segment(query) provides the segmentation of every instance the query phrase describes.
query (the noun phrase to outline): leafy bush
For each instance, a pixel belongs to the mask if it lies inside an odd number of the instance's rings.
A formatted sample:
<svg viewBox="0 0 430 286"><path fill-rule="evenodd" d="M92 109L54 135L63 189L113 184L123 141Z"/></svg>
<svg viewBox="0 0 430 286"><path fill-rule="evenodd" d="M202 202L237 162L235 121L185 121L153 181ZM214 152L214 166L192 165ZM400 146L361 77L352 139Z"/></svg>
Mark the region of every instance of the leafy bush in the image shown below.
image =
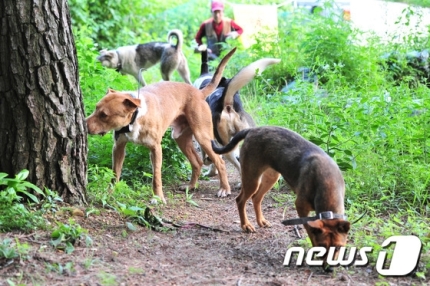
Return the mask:
<svg viewBox="0 0 430 286"><path fill-rule="evenodd" d="M69 224L57 223L58 227L50 234L52 239L50 242L52 246L58 249L64 250L68 255L74 251L74 245L82 240L86 242L84 243L88 246L92 244L92 239L86 234L89 232L71 219L70 218Z"/></svg>
<svg viewBox="0 0 430 286"><path fill-rule="evenodd" d="M30 230L42 225L43 220L40 216L36 215L30 211L28 206L24 203L28 200L32 203L39 203L39 199L30 191L33 191L42 196L44 195L43 191L33 184L25 181L29 174L28 170L23 170L14 177L16 178L7 178L8 174L4 173L0 173L0 187L5 186L3 190L0 191L0 230L7 231L15 229Z"/></svg>
<svg viewBox="0 0 430 286"><path fill-rule="evenodd" d="M15 243L13 243L12 239L6 238L1 241L0 246L0 261L5 260L11 260L16 259L21 260L26 259L30 248L30 246L26 243L21 244L18 239L15 239Z"/></svg>
<svg viewBox="0 0 430 286"><path fill-rule="evenodd" d="M425 115L430 110L428 89L424 87L412 91L389 86L382 94L377 91L364 93L346 88L328 91L326 96L317 96L312 89L307 89L308 83L299 83L297 89L288 93L274 93L264 99L260 97L257 101L250 101L251 108L254 112L260 125L274 125L283 126L296 131L320 146L333 157L344 171L347 188L347 204L357 204L363 207L370 206L381 210L396 209L402 206L424 214L428 212L425 205L430 199L428 195L430 172L426 166L429 159L427 150L430 146L428 135L429 120Z"/></svg>

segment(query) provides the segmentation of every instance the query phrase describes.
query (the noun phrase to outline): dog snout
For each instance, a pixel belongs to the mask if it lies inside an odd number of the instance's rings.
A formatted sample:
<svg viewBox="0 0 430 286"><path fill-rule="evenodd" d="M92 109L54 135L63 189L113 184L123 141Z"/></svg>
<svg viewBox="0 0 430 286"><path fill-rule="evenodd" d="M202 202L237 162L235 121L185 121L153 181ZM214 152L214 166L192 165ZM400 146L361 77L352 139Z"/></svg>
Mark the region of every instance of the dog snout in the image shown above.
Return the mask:
<svg viewBox="0 0 430 286"><path fill-rule="evenodd" d="M95 121L93 116L90 116L86 118L86 122L88 133L91 135L100 135L102 136L106 134L107 133L101 130L98 130L98 125Z"/></svg>

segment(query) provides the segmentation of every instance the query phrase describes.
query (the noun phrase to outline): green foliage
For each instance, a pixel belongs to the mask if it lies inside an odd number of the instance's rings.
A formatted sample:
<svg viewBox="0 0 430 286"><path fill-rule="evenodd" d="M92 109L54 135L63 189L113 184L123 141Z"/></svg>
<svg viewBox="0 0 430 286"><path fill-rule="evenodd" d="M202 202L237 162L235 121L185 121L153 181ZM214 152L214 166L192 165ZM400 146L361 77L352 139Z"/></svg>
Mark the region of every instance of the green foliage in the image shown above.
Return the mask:
<svg viewBox="0 0 430 286"><path fill-rule="evenodd" d="M259 125L275 125L287 127L298 132L318 145L333 157L345 172L349 204L360 204L364 208L363 201L368 206L385 209L390 208L397 209L401 204L424 214L428 213L424 206L429 202L429 180L430 172L427 167L429 143L428 132L429 121L425 114L429 110L428 89L424 87L407 92L397 87L387 88L383 94L376 92L358 92L347 87L342 89L327 91L328 95L317 96L307 83L299 83L296 90L286 93L274 93L265 98L261 96L258 100L248 102L258 119Z"/></svg>
<svg viewBox="0 0 430 286"><path fill-rule="evenodd" d="M95 166L91 166L89 169L89 178L88 193L90 201L95 205L97 205L114 210L125 217L127 220L126 225L129 230L134 231L136 228L133 223L136 223L145 227L155 227L161 225L158 218L150 213L150 209L146 206L150 200L156 199L153 194L151 185L147 185L141 181L131 181L132 187L129 186L125 181L121 181L115 184L111 184L114 177L112 170L108 168L102 168ZM144 173L143 177L152 178L150 174Z"/></svg>
<svg viewBox="0 0 430 286"><path fill-rule="evenodd" d="M27 255L29 251L29 245L25 243L21 244L17 238L13 244L13 240L8 238L6 238L1 241L0 246L0 260L3 259L8 260L17 259L19 260L26 259Z"/></svg>
<svg viewBox="0 0 430 286"><path fill-rule="evenodd" d="M359 249L363 247L372 247L373 251L368 254L368 257L371 265L375 265L379 252L382 250L381 245L384 240L393 235L412 234L419 237L423 245L422 254L428 254L430 250L430 238L428 234L428 227L429 221L428 217L423 217L415 213L411 209L397 213L390 214L388 217L378 215L377 213L370 213L352 227L350 233L350 239L349 244L358 248ZM422 255L415 274L418 278L425 279L425 275L429 275L430 267L430 257L427 255ZM385 250L390 258L394 250L393 246ZM356 209L351 209L352 212L357 211Z"/></svg>
<svg viewBox="0 0 430 286"><path fill-rule="evenodd" d="M91 238L87 235L88 231L84 229L72 219L70 219L69 224L57 223L58 228L54 229L51 235L51 242L50 240L51 245L58 249L64 250L68 255L74 251L74 245L81 240L84 240L86 245L88 246L92 244Z"/></svg>
<svg viewBox="0 0 430 286"><path fill-rule="evenodd" d="M126 224L128 229L132 231L136 230L135 225L134 227L133 222L145 227L160 230L164 230L164 227L161 218L153 214L152 210L148 207L143 208L137 207L130 207L124 204L119 204L120 209L119 210L124 216L128 218L129 221Z"/></svg>
<svg viewBox="0 0 430 286"><path fill-rule="evenodd" d="M188 188L186 188L185 193L185 198L186 202L190 204L191 205L198 207L199 207L197 203L192 199L193 195L192 192L190 195Z"/></svg>
<svg viewBox="0 0 430 286"><path fill-rule="evenodd" d="M160 19L181 19L181 25L185 27L189 21L183 21L183 19L188 18L190 14L186 14L191 6L198 7L202 5L196 5L198 1L191 2L186 0L165 0L162 4L154 1L120 0L105 0L101 1L87 0L71 0L69 2L72 19L72 25L79 30L84 26L88 26L93 27L90 37L99 44L101 48L114 48L118 46L123 46L152 41L155 35L163 34L163 40L169 29L178 27L172 20L168 22L164 21L160 21ZM179 17L178 12L183 14L183 18ZM194 29L190 22L189 25L190 29ZM189 30L185 29L184 33Z"/></svg>
<svg viewBox="0 0 430 286"><path fill-rule="evenodd" d="M5 173L0 173L0 185L6 185L5 191L1 193L2 199L11 203L14 201L21 201L22 197L21 194L25 196L35 203L40 203L37 197L27 190L30 189L39 194L40 195L44 195L43 191L35 185L29 182L25 181L29 174L29 170L23 170L17 174L14 179L6 177L9 176Z"/></svg>
<svg viewBox="0 0 430 286"><path fill-rule="evenodd" d="M118 209L119 202L128 205L134 205L144 207L145 205L145 200L149 200L152 196L152 186L143 181L131 181L130 186L124 180L117 183L112 183L116 180L113 172L110 168L104 167L100 167L96 166L90 166L88 172L88 177L89 183L87 188L89 199L94 205L98 205L104 207L108 207L112 209ZM138 175L147 178L152 176L147 172L142 175Z"/></svg>
<svg viewBox="0 0 430 286"><path fill-rule="evenodd" d="M68 262L64 264L64 265L60 263L46 263L46 267L47 271L52 272L59 273L57 274L70 276L76 273L73 262Z"/></svg>
<svg viewBox="0 0 430 286"><path fill-rule="evenodd" d="M58 195L58 193L49 189L45 188L44 193L45 193L45 197L44 198L41 202L41 208L40 208L43 213L49 212L51 213L55 213L58 209L59 205L58 204L63 202L63 200Z"/></svg>
<svg viewBox="0 0 430 286"><path fill-rule="evenodd" d="M16 229L26 230L24 231L30 230L42 225L44 219L30 211L29 206L25 206L25 200L28 200L31 204L39 203L38 197L32 193L32 191L41 196L44 196L43 191L32 183L25 181L29 174L28 170L22 170L13 178L7 178L7 173L0 173L0 186L4 186L2 191L0 191L0 230L5 231Z"/></svg>
<svg viewBox="0 0 430 286"><path fill-rule="evenodd" d="M405 3L410 5L414 5L424 7L430 7L430 0L390 0L390 2L396 2Z"/></svg>
<svg viewBox="0 0 430 286"><path fill-rule="evenodd" d="M91 36L93 40L98 40L105 49L108 44L115 44L119 42L126 42L121 45L132 44L129 39L134 39L139 35L137 27L143 27L142 18L135 14L136 11L147 12L151 7L146 6L156 6L146 1L126 1L106 0L102 1L82 0L73 0L69 2L73 26L79 28L83 26L90 26L94 28L91 32Z"/></svg>

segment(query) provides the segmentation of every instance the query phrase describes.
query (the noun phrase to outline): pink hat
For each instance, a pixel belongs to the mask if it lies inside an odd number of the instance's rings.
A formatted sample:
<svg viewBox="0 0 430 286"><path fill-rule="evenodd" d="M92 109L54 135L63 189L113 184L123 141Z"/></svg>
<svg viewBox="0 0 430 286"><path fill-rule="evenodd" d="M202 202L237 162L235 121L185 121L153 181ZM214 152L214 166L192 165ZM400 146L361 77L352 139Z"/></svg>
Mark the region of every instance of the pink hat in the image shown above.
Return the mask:
<svg viewBox="0 0 430 286"><path fill-rule="evenodd" d="M212 1L211 9L212 11L213 12L218 10L223 11L224 9L224 4L220 1Z"/></svg>

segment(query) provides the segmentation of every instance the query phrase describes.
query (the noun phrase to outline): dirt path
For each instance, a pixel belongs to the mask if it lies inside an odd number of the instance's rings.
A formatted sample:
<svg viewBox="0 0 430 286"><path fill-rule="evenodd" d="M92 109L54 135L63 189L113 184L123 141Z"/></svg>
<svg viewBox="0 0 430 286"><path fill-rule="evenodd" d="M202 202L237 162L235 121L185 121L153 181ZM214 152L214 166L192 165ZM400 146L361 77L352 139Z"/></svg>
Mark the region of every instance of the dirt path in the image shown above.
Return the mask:
<svg viewBox="0 0 430 286"><path fill-rule="evenodd" d="M168 202L167 206L158 206L156 211L165 219L185 225L173 231L160 232L140 227L135 231L129 231L125 226L125 221L115 212L107 210L98 215L92 214L88 218L74 217L83 228L87 228L94 243L91 247L77 246L75 251L70 254L54 250L49 244L49 232L38 232L31 234L1 234L1 238L13 237L32 246L26 260L9 262L0 260L0 285L8 285L7 278L21 285L373 285L377 282L385 281L390 285L406 285L419 284L417 280L409 277L398 279L394 278L380 279L372 267L362 268L338 269L332 274L323 273L319 268L299 267L286 267L282 265L286 250L299 239L293 227L286 227L281 224L283 217L295 217L296 213L292 205L292 196L286 206L277 203L270 195L288 197L289 190L272 191L264 200L263 213L274 226L264 229L258 228L255 234L244 234L240 229L234 198L238 192L227 198L219 199L214 196L218 184L217 180L200 182L199 191L193 194L192 201L198 204L198 207L186 202L184 193L172 191L167 194ZM248 212L251 222L255 222L252 205L248 204ZM230 178L230 182L236 182L237 175L234 170ZM64 214L62 220L67 223L69 216ZM298 233L305 235L302 228ZM209 228L195 225L200 224Z"/></svg>

